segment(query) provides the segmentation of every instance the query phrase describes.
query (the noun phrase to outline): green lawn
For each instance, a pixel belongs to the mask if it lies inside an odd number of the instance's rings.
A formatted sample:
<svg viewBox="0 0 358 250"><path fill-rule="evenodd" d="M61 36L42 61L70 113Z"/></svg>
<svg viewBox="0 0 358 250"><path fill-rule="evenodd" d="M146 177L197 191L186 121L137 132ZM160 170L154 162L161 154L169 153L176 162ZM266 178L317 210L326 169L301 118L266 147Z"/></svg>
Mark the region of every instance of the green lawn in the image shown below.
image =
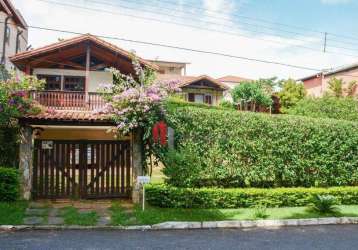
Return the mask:
<svg viewBox="0 0 358 250"><path fill-rule="evenodd" d="M64 219L64 221L66 225L75 225L88 226L95 225L97 222L99 217L97 213L93 211L88 212L84 213L79 213L78 209L77 209L73 207L67 207L62 209L61 214Z"/></svg>
<svg viewBox="0 0 358 250"><path fill-rule="evenodd" d="M132 214L125 213L123 209L117 204L112 207L112 225L153 224L169 221L206 221L229 220L250 220L261 219L255 216L255 209L251 208L233 209L179 209L161 208L149 207L143 212L140 207L136 207ZM319 217L342 217L346 216L353 217L358 217L358 205L353 206L339 206L341 212L334 214L320 214L305 207L273 208L266 209L264 218L268 219L318 218Z"/></svg>
<svg viewBox="0 0 358 250"><path fill-rule="evenodd" d="M22 202L18 201L20 202L9 202L11 203L4 202L0 202L0 225L18 225L23 223L23 220L28 203L26 202Z"/></svg>

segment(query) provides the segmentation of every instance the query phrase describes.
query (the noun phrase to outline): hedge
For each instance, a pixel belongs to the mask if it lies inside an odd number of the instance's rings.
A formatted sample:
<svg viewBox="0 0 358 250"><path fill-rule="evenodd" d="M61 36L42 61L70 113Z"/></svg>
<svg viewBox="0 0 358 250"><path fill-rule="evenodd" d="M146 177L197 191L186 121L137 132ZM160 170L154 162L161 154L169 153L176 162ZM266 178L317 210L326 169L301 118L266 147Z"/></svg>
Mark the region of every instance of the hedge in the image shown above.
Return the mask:
<svg viewBox="0 0 358 250"><path fill-rule="evenodd" d="M319 118L326 118L339 119L353 121L358 121L358 100L354 98L346 97L348 98L339 98L331 96L325 96L321 98L313 98L309 97L301 100L293 107L287 110L287 113L295 115L299 115L312 117Z"/></svg>
<svg viewBox="0 0 358 250"><path fill-rule="evenodd" d="M153 206L168 208L243 208L254 207L258 205L269 207L285 207L306 206L310 204L312 195L316 194L323 195L331 195L337 198L337 204L348 205L358 204L358 187L343 187L321 188L281 188L269 189L247 188L228 189L212 188L202 188L198 189L188 188L179 188L166 185L160 185L150 185L146 186L146 201Z"/></svg>
<svg viewBox="0 0 358 250"><path fill-rule="evenodd" d="M18 145L19 137L19 128L17 127L11 127L3 128L5 127L0 127L0 166L6 166L17 167L18 165L18 155L19 143Z"/></svg>
<svg viewBox="0 0 358 250"><path fill-rule="evenodd" d="M18 199L19 195L19 175L17 170L13 168L10 168L0 167L0 201L14 201Z"/></svg>
<svg viewBox="0 0 358 250"><path fill-rule="evenodd" d="M167 178L167 183L179 187L261 187L300 187L354 186L358 185L358 124L354 122L329 119L318 119L300 116L284 115L274 115L235 111L217 108L212 109L192 106L182 106L170 104L167 109L167 123L175 130L175 150L164 150L158 154L165 167L163 171Z"/></svg>

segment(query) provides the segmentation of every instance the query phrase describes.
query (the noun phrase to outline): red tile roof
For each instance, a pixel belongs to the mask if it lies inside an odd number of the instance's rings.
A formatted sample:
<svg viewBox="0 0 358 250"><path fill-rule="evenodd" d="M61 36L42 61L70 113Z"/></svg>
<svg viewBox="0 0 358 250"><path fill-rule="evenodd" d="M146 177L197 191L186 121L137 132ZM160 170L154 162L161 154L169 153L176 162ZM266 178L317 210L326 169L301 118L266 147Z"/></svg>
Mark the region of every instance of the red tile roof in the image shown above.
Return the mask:
<svg viewBox="0 0 358 250"><path fill-rule="evenodd" d="M158 74L157 76L157 80L162 81L178 81L178 87L184 87L189 85L195 82L202 80L207 80L213 83L219 87L225 90L229 88L226 85L215 79L206 75L198 76L190 76L170 75L164 75Z"/></svg>
<svg viewBox="0 0 358 250"><path fill-rule="evenodd" d="M253 81L250 79L237 76L227 75L229 76L225 76L217 79L218 81L223 82L229 82L238 83L244 81Z"/></svg>
<svg viewBox="0 0 358 250"><path fill-rule="evenodd" d="M10 60L14 63L20 60L29 59L34 56L38 56L44 54L55 51L62 48L87 41L90 41L106 48L125 57L130 58L132 57L131 53L127 51L122 49L115 45L97 37L93 35L89 34L85 34L72 38L63 40L46 46L31 50L22 52L10 57ZM158 66L150 62L138 57L139 62L153 69L158 70L159 68Z"/></svg>
<svg viewBox="0 0 358 250"><path fill-rule="evenodd" d="M79 122L77 121L90 122L111 122L110 118L106 115L102 114L95 114L94 112L90 111L82 111L62 110L58 110L54 111L48 112L43 112L39 114L35 115L27 115L22 118L22 119L34 121L64 121L69 122L74 121Z"/></svg>

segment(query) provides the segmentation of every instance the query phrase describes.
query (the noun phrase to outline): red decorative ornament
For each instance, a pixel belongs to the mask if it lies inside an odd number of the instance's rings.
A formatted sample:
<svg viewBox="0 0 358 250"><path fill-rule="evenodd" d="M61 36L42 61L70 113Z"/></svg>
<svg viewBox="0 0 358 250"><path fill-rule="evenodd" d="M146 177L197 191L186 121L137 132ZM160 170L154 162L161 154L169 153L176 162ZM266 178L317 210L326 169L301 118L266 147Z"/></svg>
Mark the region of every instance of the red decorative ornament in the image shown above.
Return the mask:
<svg viewBox="0 0 358 250"><path fill-rule="evenodd" d="M159 121L161 122L157 122L153 127L152 131L153 139L154 143L160 143L162 146L167 145L167 132L168 128L166 123L163 121Z"/></svg>

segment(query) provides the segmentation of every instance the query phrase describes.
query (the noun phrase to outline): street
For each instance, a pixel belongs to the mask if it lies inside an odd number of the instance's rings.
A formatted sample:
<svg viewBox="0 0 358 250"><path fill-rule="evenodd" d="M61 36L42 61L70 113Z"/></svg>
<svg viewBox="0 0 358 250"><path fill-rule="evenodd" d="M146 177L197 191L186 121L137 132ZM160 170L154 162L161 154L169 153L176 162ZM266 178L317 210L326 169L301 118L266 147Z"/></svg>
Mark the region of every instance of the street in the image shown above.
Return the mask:
<svg viewBox="0 0 358 250"><path fill-rule="evenodd" d="M47 249L303 249L307 250L312 249L357 249L358 243L358 225L330 226L291 227L276 229L254 229L238 230L234 229L216 230L181 230L159 231L73 231L69 230L61 231L38 231L4 232L0 233L0 249L32 249L36 250Z"/></svg>

